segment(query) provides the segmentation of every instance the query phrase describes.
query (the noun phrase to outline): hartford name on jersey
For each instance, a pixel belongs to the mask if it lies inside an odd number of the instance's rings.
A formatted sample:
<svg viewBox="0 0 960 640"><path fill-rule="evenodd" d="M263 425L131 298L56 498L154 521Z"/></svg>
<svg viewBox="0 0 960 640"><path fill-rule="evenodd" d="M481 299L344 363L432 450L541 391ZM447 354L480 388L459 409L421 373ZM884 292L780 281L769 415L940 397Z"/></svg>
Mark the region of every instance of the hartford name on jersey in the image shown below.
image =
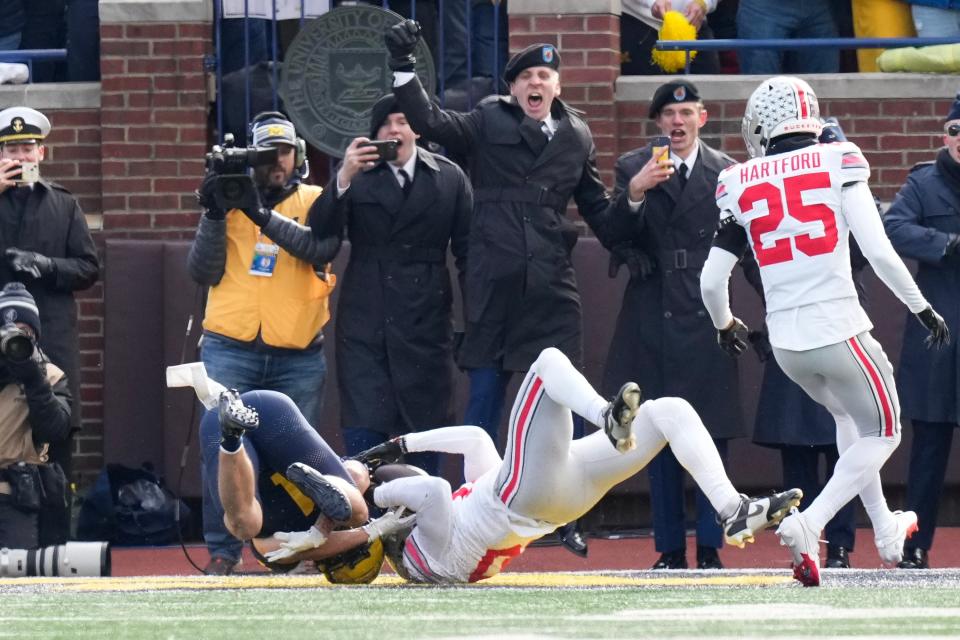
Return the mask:
<svg viewBox="0 0 960 640"><path fill-rule="evenodd" d="M720 174L716 195L722 226L735 222L744 228L760 269L765 292L767 313L776 325L778 312L816 303L846 299L856 303L857 294L851 274L848 243L849 225L843 214L842 188L860 182L866 183L870 174L869 165L856 145L848 141L807 146L787 153L755 158L727 168ZM829 333L845 334L840 340L873 327L859 304L851 304L842 324ZM847 215L878 215L873 206L866 210L847 212ZM780 341L782 348L790 348L789 340L781 330ZM833 335L821 335L823 344L829 344ZM803 340L803 348L811 348L809 340ZM771 340L775 330L771 325Z"/></svg>

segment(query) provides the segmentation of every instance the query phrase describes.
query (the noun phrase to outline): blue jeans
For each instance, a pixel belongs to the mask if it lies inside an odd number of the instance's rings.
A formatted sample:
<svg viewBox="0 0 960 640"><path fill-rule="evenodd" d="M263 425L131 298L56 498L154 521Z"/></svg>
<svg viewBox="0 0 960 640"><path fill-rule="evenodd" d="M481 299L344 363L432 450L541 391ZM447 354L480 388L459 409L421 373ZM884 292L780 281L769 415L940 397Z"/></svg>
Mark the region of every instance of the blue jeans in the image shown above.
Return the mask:
<svg viewBox="0 0 960 640"><path fill-rule="evenodd" d="M740 0L737 16L738 38L746 39L832 38L838 35L829 0L798 0L787 2L779 0ZM837 49L826 48L789 51L752 49L739 50L741 74L773 75L783 73L834 73L839 71L839 57Z"/></svg>
<svg viewBox="0 0 960 640"><path fill-rule="evenodd" d="M272 391L253 391L242 394L244 403L258 411L261 422L260 427L243 435L244 450L252 464L257 483L256 494L262 508L263 518L262 534L267 535L280 530L305 530L315 522L315 512L304 513L282 487L269 478L275 473L284 474L288 466L294 462L302 462L327 475L335 475L353 483L339 458L316 431L309 425L288 397ZM221 557L234 561L240 560L243 542L228 533L223 522L224 509L219 497L218 473L220 430L217 412L212 410L206 413L201 421L199 432L202 469L204 538L212 557ZM207 526L215 522L218 526Z"/></svg>
<svg viewBox="0 0 960 640"><path fill-rule="evenodd" d="M4 36L0 36L0 51L11 51L18 50L21 42L21 32L16 32Z"/></svg>
<svg viewBox="0 0 960 640"><path fill-rule="evenodd" d="M472 48L471 52L473 76L486 76L494 78L498 82L508 58L507 17L507 11L506 2L502 3L498 11L491 2L484 2L473 6L471 23L472 33ZM495 32L497 36L496 48L494 41Z"/></svg>
<svg viewBox="0 0 960 640"><path fill-rule="evenodd" d="M322 350L284 353L259 353L231 341L209 334L203 336L201 357L209 377L229 388L236 389L242 393L254 390L267 389L284 393L294 402L313 429L318 428L327 368L325 356ZM227 532L222 519L209 509L210 497L205 491L203 498L203 523L204 537L212 558L218 556L237 559L242 543ZM201 470L204 475L209 475L204 463Z"/></svg>
<svg viewBox="0 0 960 640"><path fill-rule="evenodd" d="M656 455L648 465L655 544L656 552L663 553L685 550L686 546L686 528L684 486L685 471L668 445ZM697 545L719 549L723 544L722 530L717 521L717 514L703 492L697 487L696 492L696 537ZM728 440L713 439L724 464L727 458Z"/></svg>
<svg viewBox="0 0 960 640"><path fill-rule="evenodd" d="M960 11L913 4L911 8L912 15L918 37L951 37L960 35Z"/></svg>

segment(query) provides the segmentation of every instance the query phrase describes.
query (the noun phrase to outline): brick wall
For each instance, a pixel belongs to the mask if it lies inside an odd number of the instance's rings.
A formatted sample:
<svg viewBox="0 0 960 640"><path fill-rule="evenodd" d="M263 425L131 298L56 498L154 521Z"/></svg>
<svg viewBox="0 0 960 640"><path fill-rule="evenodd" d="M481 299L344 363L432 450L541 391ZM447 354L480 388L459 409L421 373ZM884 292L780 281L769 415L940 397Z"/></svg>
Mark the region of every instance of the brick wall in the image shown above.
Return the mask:
<svg viewBox="0 0 960 640"><path fill-rule="evenodd" d="M101 2L102 74L98 104L74 100L76 92L92 90L75 84L26 89L0 86L0 104L27 104L47 113L54 126L44 173L72 190L93 220L102 219L102 230L94 232L101 249L106 238L190 238L198 217L192 193L202 172L202 157L208 146L207 93L201 58L211 49L209 21L193 0L172 0L167 4L182 7L163 14L162 1L152 5L118 2L107 12L108 2ZM601 173L609 187L613 182L612 168L617 155L642 144L657 131L646 117L648 100L663 78L618 78L619 3L612 0L514 0L510 5L511 51L542 40L557 45L562 53L562 97L584 112L595 137ZM884 200L892 199L912 163L932 158L940 142L941 117L950 102L948 98L929 99L920 96L951 96L955 89L949 76L847 76L812 77L824 114L837 116L852 140L861 145L873 167L873 190ZM103 386L124 381L103 379L103 288L101 284L80 295L84 430L77 442L76 465L83 482L102 467ZM712 78L696 78L711 115L703 134L706 141L740 159L746 157L738 127L745 100L760 78ZM124 321L136 322L135 309Z"/></svg>

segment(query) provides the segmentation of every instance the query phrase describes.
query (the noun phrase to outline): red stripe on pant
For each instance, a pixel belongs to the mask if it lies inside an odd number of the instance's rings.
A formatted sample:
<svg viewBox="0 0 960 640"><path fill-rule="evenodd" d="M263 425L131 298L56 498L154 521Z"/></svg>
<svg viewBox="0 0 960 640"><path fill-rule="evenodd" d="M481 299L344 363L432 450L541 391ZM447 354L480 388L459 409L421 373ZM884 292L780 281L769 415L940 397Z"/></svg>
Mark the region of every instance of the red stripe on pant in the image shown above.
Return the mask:
<svg viewBox="0 0 960 640"><path fill-rule="evenodd" d="M886 391L882 377L868 357L856 337L848 340L855 355L866 372L872 384L878 404L880 405L883 415L883 430L886 437L894 436L893 411L888 392Z"/></svg>
<svg viewBox="0 0 960 640"><path fill-rule="evenodd" d="M520 413L514 433L513 451L511 465L511 476L508 483L501 492L500 497L504 504L508 504L519 484L520 470L524 440L526 432L533 414L533 408L542 388L542 379L535 376L523 401Z"/></svg>

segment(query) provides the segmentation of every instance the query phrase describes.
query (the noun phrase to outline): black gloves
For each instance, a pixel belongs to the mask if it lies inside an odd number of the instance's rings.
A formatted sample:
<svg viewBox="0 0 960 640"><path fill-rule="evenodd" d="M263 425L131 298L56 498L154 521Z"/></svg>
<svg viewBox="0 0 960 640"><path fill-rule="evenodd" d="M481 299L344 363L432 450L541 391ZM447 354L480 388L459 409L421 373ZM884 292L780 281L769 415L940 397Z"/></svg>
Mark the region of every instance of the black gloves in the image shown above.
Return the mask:
<svg viewBox="0 0 960 640"><path fill-rule="evenodd" d="M413 72L416 60L413 53L420 39L420 25L415 21L407 19L391 27L384 35L385 44L390 54L389 65L392 71Z"/></svg>
<svg viewBox="0 0 960 640"><path fill-rule="evenodd" d="M263 205L258 189L254 188L252 191L255 202L251 202L249 205L242 208L243 213L256 225L262 227L268 223L271 217L271 210Z"/></svg>
<svg viewBox="0 0 960 640"><path fill-rule="evenodd" d="M733 321L729 327L718 331L718 343L731 357L737 357L746 349L747 345L743 338L747 335L747 328L745 324L737 318L733 318Z"/></svg>
<svg viewBox="0 0 960 640"><path fill-rule="evenodd" d="M204 215L208 218L215 220L224 220L226 212L216 204L215 193L216 185L218 176L212 172L208 172L205 176L199 188L196 192L198 203L205 211Z"/></svg>
<svg viewBox="0 0 960 640"><path fill-rule="evenodd" d="M948 234L949 238L945 250L945 256L955 255L960 254L960 234Z"/></svg>
<svg viewBox="0 0 960 640"><path fill-rule="evenodd" d="M934 346L938 348L948 343L950 339L950 335L949 330L943 318L930 306L929 306L915 315L931 334L924 340L927 348Z"/></svg>
<svg viewBox="0 0 960 640"><path fill-rule="evenodd" d="M40 385L42 385L45 379L45 373L39 362L32 357L22 361L17 361L4 358L3 361L12 378L23 385L24 388L33 389Z"/></svg>
<svg viewBox="0 0 960 640"><path fill-rule="evenodd" d="M611 249L608 270L609 278L615 278L620 267L626 263L631 278L645 280L651 276L655 269L655 264L648 254L630 243L623 243L615 246Z"/></svg>
<svg viewBox="0 0 960 640"><path fill-rule="evenodd" d="M56 271L56 265L52 259L36 252L26 251L11 247L5 250L5 257L10 267L15 274L22 276L26 276L33 280L54 274Z"/></svg>
<svg viewBox="0 0 960 640"><path fill-rule="evenodd" d="M763 329L749 331L747 335L747 339L755 351L760 362L765 363L772 355L772 349L767 332Z"/></svg>
<svg viewBox="0 0 960 640"><path fill-rule="evenodd" d="M381 465L396 463L406 451L404 437L400 436L365 450L358 454L349 458L360 462L366 465L371 474Z"/></svg>

